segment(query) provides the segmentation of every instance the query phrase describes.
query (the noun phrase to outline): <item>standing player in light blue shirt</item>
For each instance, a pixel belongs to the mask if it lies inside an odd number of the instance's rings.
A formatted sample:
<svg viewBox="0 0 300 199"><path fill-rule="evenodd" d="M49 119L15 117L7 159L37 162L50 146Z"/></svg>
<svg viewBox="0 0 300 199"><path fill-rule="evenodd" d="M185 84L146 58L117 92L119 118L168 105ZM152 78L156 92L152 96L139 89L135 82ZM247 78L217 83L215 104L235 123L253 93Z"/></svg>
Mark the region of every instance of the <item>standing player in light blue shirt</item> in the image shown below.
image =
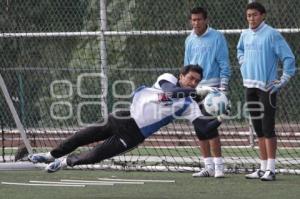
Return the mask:
<svg viewBox="0 0 300 199"><path fill-rule="evenodd" d="M191 10L190 15L191 24L193 28L192 33L186 38L185 45L184 65L196 64L202 67L203 71L203 78L199 85L200 86L220 87L226 92L228 87L228 83L230 75L229 58L227 43L223 34L208 26L207 11L201 7L196 7ZM204 158L205 168L197 173L193 174L194 177L207 177L211 176L218 177L223 177L224 175L223 168L224 170L220 139L217 128L215 131L210 133L211 137L206 137L200 138L200 144L201 152Z"/></svg>
<svg viewBox="0 0 300 199"><path fill-rule="evenodd" d="M295 58L288 44L279 32L265 23L266 10L262 4L255 2L247 5L246 10L246 17L250 28L246 30L241 34L237 47L237 56L241 67L241 71L243 79L243 84L245 88L246 102L252 102L248 104L251 120L258 138L258 142L260 153L261 164L259 169L253 173L246 175L246 179L260 179L264 181L270 181L275 180L275 163L277 144L277 140L275 132L275 123L276 97L277 93L282 87L286 85L289 80L295 73ZM279 59L282 63L283 67L283 72L278 81L277 70ZM262 111L258 111L261 107Z"/></svg>

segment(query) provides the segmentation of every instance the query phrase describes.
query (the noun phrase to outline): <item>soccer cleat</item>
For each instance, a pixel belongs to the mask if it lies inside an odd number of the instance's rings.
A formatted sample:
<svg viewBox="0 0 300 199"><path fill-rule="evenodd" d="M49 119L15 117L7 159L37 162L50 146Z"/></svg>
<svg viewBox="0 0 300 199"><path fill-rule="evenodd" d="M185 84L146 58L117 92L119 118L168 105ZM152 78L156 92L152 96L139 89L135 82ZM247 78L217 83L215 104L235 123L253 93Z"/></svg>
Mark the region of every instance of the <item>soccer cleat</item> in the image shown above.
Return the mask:
<svg viewBox="0 0 300 199"><path fill-rule="evenodd" d="M64 158L62 159L55 159L55 161L49 164L45 167L45 169L48 173L52 173L57 171L67 166L65 162L66 162Z"/></svg>
<svg viewBox="0 0 300 199"><path fill-rule="evenodd" d="M264 171L260 170L256 170L256 171L250 174L245 175L245 178L248 179L259 179L266 173Z"/></svg>
<svg viewBox="0 0 300 199"><path fill-rule="evenodd" d="M267 170L264 175L260 178L262 181L272 181L276 180L276 178L275 173L271 172L273 171Z"/></svg>
<svg viewBox="0 0 300 199"><path fill-rule="evenodd" d="M214 170L210 169L202 169L201 171L193 174L192 176L195 177L211 177L215 175L215 174Z"/></svg>
<svg viewBox="0 0 300 199"><path fill-rule="evenodd" d="M36 163L47 163L51 162L55 160L49 153L36 153L38 154L33 154L28 156L28 158L31 162Z"/></svg>

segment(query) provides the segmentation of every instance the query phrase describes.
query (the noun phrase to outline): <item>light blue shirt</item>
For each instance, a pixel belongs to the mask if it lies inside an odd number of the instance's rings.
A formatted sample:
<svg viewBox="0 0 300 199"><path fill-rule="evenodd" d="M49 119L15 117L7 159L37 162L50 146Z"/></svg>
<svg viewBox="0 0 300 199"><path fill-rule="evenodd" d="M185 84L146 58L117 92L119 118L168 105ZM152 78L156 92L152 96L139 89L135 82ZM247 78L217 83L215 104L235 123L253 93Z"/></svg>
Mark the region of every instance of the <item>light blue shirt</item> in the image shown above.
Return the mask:
<svg viewBox="0 0 300 199"><path fill-rule="evenodd" d="M199 36L193 31L185 40L185 48L184 65L197 64L202 67L203 71L203 78L200 84L210 86L218 86L227 85L229 80L230 75L229 60L229 56L227 44L226 40L223 34L212 28L208 27L205 33Z"/></svg>
<svg viewBox="0 0 300 199"><path fill-rule="evenodd" d="M278 31L263 22L262 22L258 28L254 29L248 29L242 32L237 47L237 57L241 66L241 72L243 79L243 83L245 87L250 88L258 88L264 91L267 91L266 87L274 80L277 80L277 69L279 60L281 60L283 67L283 72L281 78L287 81L295 74L296 67L295 66L295 57L286 41Z"/></svg>

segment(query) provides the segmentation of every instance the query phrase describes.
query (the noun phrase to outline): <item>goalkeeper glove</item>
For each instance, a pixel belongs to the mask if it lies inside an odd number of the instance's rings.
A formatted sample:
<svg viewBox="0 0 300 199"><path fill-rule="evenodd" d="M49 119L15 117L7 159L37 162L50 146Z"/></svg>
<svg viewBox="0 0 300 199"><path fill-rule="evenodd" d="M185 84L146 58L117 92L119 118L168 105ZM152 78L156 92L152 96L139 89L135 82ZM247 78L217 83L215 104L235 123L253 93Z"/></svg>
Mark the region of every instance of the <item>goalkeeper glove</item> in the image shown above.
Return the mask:
<svg viewBox="0 0 300 199"><path fill-rule="evenodd" d="M218 89L214 87L204 86L199 86L199 84L196 88L196 94L201 97L205 97L208 93L213 92L219 91L218 90Z"/></svg>
<svg viewBox="0 0 300 199"><path fill-rule="evenodd" d="M283 78L280 79L282 80L275 80L270 83L267 87L267 91L271 92L269 93L272 94L280 91L280 89L286 85L288 81L287 79Z"/></svg>

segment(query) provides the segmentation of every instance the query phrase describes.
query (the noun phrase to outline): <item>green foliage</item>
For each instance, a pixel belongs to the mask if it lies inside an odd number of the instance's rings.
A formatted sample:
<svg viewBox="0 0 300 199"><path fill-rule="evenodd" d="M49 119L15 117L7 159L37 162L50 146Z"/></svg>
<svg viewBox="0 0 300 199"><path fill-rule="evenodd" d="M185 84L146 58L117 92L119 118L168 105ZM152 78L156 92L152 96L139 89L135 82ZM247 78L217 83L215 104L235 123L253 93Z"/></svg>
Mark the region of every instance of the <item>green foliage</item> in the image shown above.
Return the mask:
<svg viewBox="0 0 300 199"><path fill-rule="evenodd" d="M20 112L26 112L25 124L31 120L38 120L42 117L39 113L41 107L39 101L43 98L49 98L49 84L60 76L56 69L68 68L70 61L77 46L81 41L75 38L27 37L23 38L19 37L12 37L10 38L0 38L0 54L1 72L12 96L17 99L16 106ZM83 0L77 0L71 1L63 0L49 0L45 1L30 0L26 1L2 1L2 10L0 13L0 32L22 33L27 32L64 32L81 31L84 26L85 17L87 14L88 2ZM19 105L20 100L26 101L26 105ZM24 83L22 86L20 80ZM19 73L19 78L16 77Z"/></svg>

